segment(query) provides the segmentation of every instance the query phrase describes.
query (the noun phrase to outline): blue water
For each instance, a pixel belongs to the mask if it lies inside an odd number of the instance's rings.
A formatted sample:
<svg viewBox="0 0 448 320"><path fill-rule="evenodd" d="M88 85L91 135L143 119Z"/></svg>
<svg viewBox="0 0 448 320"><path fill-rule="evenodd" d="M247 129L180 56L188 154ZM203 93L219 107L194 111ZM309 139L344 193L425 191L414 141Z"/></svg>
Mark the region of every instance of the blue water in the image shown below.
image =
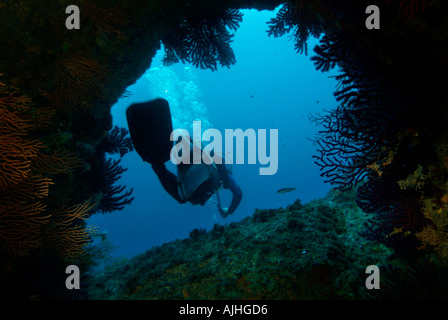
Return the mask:
<svg viewBox="0 0 448 320"><path fill-rule="evenodd" d="M321 73L315 70L310 58L317 39L310 39L308 43L309 56L299 55L294 48L294 42L287 37L276 38L267 36L267 23L276 13L269 11L244 10L243 22L236 32L232 46L238 62L229 69L220 67L218 71L202 70L180 63L167 67L162 65L163 51L158 52L149 70L133 85L128 88L132 95L117 102L112 109L114 124L127 128L125 110L131 103L149 100L156 97L165 97L171 104L175 126L191 126L193 120L201 119L204 126L221 130L224 136L224 129L278 129L278 172L274 175L259 175L260 164L233 164L233 175L243 192L243 198L238 209L226 219L221 218L216 207L216 198L212 198L204 207L178 203L166 193L148 163L144 163L135 151L123 156L122 165L128 169L117 183L134 189L134 202L124 209L110 214L96 214L89 219L89 223L108 233L109 240L118 248L113 255L129 257L145 251L151 247L176 239L186 238L195 227L210 230L216 222L222 224L240 220L252 214L256 208L272 208L285 207L299 198L304 202L324 196L330 188L319 175L319 171L312 158L317 151L311 140L319 128L307 118L311 114L333 109L336 105L333 93L336 83L331 77L334 73ZM296 187L295 191L282 194L275 193L279 188ZM224 202L230 202L230 191L220 191Z"/></svg>

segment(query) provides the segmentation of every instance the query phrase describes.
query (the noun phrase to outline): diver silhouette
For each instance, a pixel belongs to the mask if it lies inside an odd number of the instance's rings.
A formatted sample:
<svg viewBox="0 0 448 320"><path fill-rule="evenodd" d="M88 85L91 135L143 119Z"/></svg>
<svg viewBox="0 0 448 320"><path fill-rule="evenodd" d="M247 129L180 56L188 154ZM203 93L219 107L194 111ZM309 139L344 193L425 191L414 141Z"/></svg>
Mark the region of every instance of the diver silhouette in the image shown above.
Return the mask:
<svg viewBox="0 0 448 320"><path fill-rule="evenodd" d="M170 153L173 146L170 136L173 130L169 105L167 100L159 98L148 102L131 104L126 111L126 115L131 138L135 149L144 161L150 163L164 189L176 200L180 203L190 202L194 205L204 205L211 196L216 193L218 198L218 210L224 218L235 211L242 199L242 191L235 181L223 158L222 164L215 163L207 164L202 161L198 164L194 164L190 160L190 164L178 163L177 168L177 176L165 167L165 163L170 160ZM222 207L218 192L221 188L228 189L232 192L232 201L228 208ZM194 149L198 147L190 141L190 158Z"/></svg>

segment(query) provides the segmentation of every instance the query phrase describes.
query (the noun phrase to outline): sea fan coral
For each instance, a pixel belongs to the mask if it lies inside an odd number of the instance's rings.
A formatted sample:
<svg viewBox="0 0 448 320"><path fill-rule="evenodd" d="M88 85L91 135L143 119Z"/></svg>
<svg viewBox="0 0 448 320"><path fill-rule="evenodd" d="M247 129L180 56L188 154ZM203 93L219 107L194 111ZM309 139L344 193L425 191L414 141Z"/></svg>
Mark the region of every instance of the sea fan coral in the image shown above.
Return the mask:
<svg viewBox="0 0 448 320"><path fill-rule="evenodd" d="M130 21L128 14L124 12L122 8L110 7L112 6L98 8L93 2L89 3L86 3L86 14L93 23L97 29L103 33L114 35L120 40L124 40L127 38L120 29L122 29L124 25L127 25Z"/></svg>
<svg viewBox="0 0 448 320"><path fill-rule="evenodd" d="M34 156L32 162L33 170L36 172L49 174L66 173L70 173L75 169L83 165L83 161L76 155L66 150L61 149L57 150L51 155L41 152L37 153L35 157Z"/></svg>
<svg viewBox="0 0 448 320"><path fill-rule="evenodd" d="M29 254L31 250L41 247L44 244L42 234L42 227L49 222L49 214L45 215L45 205L38 201L30 202L25 202L5 202L0 205L0 238L1 248L13 256L23 256Z"/></svg>
<svg viewBox="0 0 448 320"><path fill-rule="evenodd" d="M285 3L279 11L276 17L271 19L268 24L269 24L268 35L276 37L282 36L288 33L292 33L291 37L293 37L295 41L295 49L300 53L304 52L306 55L308 52L307 45L307 41L310 36L318 37L323 31L323 27L315 6L320 1L301 1L294 4L290 3Z"/></svg>
<svg viewBox="0 0 448 320"><path fill-rule="evenodd" d="M96 205L96 203L89 199L89 200L81 204L70 206L63 205L55 210L51 221L45 226L44 231L47 246L56 249L59 255L68 261L72 261L78 257L83 253L86 246L90 241L90 236L91 230L85 227L84 220L90 215L91 211Z"/></svg>
<svg viewBox="0 0 448 320"><path fill-rule="evenodd" d="M31 99L7 91L5 86L0 83L0 145L0 246L2 250L12 256L24 256L39 248L47 248L56 234L65 237L64 246L65 256L79 244L70 234L72 234L71 228L66 230L60 226L66 227L74 221L71 217L60 213L55 209L63 200L51 195L50 187L54 185L53 175L60 174L69 174L84 163L76 156L62 148L48 155L50 148L37 139L31 138L39 127L33 123L33 112L34 106ZM84 233L84 226L78 225L75 229L80 233ZM39 112L34 113L40 119ZM48 233L48 228L52 228L52 232ZM88 207L86 212L92 208Z"/></svg>
<svg viewBox="0 0 448 320"><path fill-rule="evenodd" d="M386 0L387 3L394 2L398 3L398 1L399 1L398 8L399 11L402 16L407 19L411 19L418 13L422 13L425 9L426 6L428 2L428 0L397 0L396 1Z"/></svg>
<svg viewBox="0 0 448 320"><path fill-rule="evenodd" d="M419 231L425 223L425 218L421 211L421 197L420 193L414 190L403 190L396 184L388 180L389 179L393 180L394 176L390 176L385 182L385 177L372 177L363 185L359 187L357 203L364 212L374 214L371 220L368 224L370 231L369 237L381 241L386 239L393 235L400 236L407 235L413 232ZM394 240L392 237L389 242ZM399 234L396 230L400 230Z"/></svg>
<svg viewBox="0 0 448 320"><path fill-rule="evenodd" d="M134 150L131 138L128 136L129 132L126 128L122 127L114 126L114 127L103 140L101 148L107 153L112 154L119 154L121 158L127 153Z"/></svg>
<svg viewBox="0 0 448 320"><path fill-rule="evenodd" d="M31 140L25 137L21 137L16 134L12 134L8 135L0 135L0 187L4 187L16 183L18 183L27 177L31 171L30 166L31 160L42 146L37 140Z"/></svg>
<svg viewBox="0 0 448 320"><path fill-rule="evenodd" d="M9 93L5 85L0 82L0 131L0 247L11 255L16 256L22 256L27 254L33 249L43 245L43 240L40 232L43 225L48 221L49 215L45 213L45 205L39 200L48 194L48 187L52 184L51 180L42 176L33 175L31 165L32 160L43 146L38 140L29 137L29 131L32 127L29 118L29 111L31 102L29 98Z"/></svg>
<svg viewBox="0 0 448 320"><path fill-rule="evenodd" d="M67 55L58 62L55 75L56 79L56 86L55 90L49 93L43 93L51 105L60 110L70 111L75 110L86 110L94 104L100 99L104 97L105 90L104 83L104 78L107 68L99 64L96 60L77 55Z"/></svg>
<svg viewBox="0 0 448 320"><path fill-rule="evenodd" d="M132 188L124 193L126 186L122 185L114 185L117 180L120 179L122 173L126 171L127 169L120 166L121 159L116 160L104 158L101 169L102 169L102 174L101 172L102 180L101 187L102 197L96 210L97 212L106 213L122 210L124 207L132 202L134 198L129 196L134 192Z"/></svg>
<svg viewBox="0 0 448 320"><path fill-rule="evenodd" d="M219 10L215 13L204 16L196 13L186 17L184 21L167 35L163 37L162 41L165 47L165 55L163 62L168 65L175 63L179 61L191 63L195 66L204 69L217 70L217 64L228 67L236 62L235 56L230 46L232 36L227 29L236 30L242 20L242 14L237 10L233 9L223 10Z"/></svg>
<svg viewBox="0 0 448 320"><path fill-rule="evenodd" d="M429 247L434 249L438 256L446 261L448 258L448 209L442 202L442 206L436 199L423 199L423 210L424 216L428 219L429 223L419 232L415 236L421 243L419 249L423 250Z"/></svg>
<svg viewBox="0 0 448 320"><path fill-rule="evenodd" d="M360 48L355 40L348 34L344 32L338 32L323 36L320 45L315 48L316 56L311 57L319 71L327 71L338 65L342 72L335 77L338 82L337 89L334 94L336 99L340 104L336 109L323 116L319 116L314 120L324 129L319 132L316 142L319 147L319 155L315 156L316 162L322 170L322 175L328 178L329 182L335 184L341 189L349 189L361 181L381 163L386 162L391 152L395 152L397 143L400 138L400 133L411 127L416 115L409 96L402 95L403 89L392 81L393 77L385 77L392 70Z"/></svg>
<svg viewBox="0 0 448 320"><path fill-rule="evenodd" d="M108 158L107 155L119 154L121 158L128 152L133 150L132 140L129 136L129 132L126 128L122 128L115 126L102 141L100 146L98 148L98 152L100 155L100 160L96 171L99 172L98 180L99 182L99 190L102 195L100 201L95 211L104 213L122 210L124 207L132 202L134 198L130 197L134 189L131 189L125 192L126 186L124 185L115 185L122 175L127 169L120 165L121 159L116 159Z"/></svg>
<svg viewBox="0 0 448 320"><path fill-rule="evenodd" d="M381 241L385 241L397 248L416 248L415 234L422 231L429 223L422 211L424 198L429 194L440 193L440 179L430 178L432 162L437 158L433 141L442 132L443 122L435 119L444 119L446 113L441 110L442 99L437 81L433 75L439 62L424 59L425 49L411 48L412 40L402 42L401 35L391 34L380 39L364 31L348 27L326 33L314 50L315 54L312 58L317 70L325 72L338 67L339 74L335 78L338 84L334 93L338 106L323 116L319 115L314 119L321 129L315 141L319 152L314 157L326 181L343 190L350 189L362 183L358 190L358 204L366 212L373 216L369 224L370 235ZM409 69L409 61L413 62L413 69ZM397 50L396 42L403 43ZM402 57L408 55L406 63ZM392 53L386 59L387 51Z"/></svg>

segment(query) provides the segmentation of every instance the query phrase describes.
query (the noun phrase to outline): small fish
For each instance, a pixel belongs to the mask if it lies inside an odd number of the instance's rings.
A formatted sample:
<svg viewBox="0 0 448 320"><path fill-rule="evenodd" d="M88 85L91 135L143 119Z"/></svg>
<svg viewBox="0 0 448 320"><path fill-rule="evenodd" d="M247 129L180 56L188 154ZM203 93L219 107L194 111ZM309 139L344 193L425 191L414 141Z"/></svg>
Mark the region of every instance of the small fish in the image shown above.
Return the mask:
<svg viewBox="0 0 448 320"><path fill-rule="evenodd" d="M276 191L278 192L275 193L286 193L296 190L296 188L295 187L291 187L289 188L282 188Z"/></svg>

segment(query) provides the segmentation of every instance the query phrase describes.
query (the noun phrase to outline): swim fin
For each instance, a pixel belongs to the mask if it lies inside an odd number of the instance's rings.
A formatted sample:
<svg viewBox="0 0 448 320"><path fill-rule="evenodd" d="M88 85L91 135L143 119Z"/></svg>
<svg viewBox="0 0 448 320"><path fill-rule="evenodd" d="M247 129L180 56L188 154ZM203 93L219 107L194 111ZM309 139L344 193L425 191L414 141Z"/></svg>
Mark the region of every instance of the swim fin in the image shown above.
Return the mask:
<svg viewBox="0 0 448 320"><path fill-rule="evenodd" d="M157 163L166 163L170 158L170 154L173 144L169 137L173 130L169 104L167 100L159 98L148 102L131 104L126 111L126 115L131 138L135 149L143 160L152 164Z"/></svg>

